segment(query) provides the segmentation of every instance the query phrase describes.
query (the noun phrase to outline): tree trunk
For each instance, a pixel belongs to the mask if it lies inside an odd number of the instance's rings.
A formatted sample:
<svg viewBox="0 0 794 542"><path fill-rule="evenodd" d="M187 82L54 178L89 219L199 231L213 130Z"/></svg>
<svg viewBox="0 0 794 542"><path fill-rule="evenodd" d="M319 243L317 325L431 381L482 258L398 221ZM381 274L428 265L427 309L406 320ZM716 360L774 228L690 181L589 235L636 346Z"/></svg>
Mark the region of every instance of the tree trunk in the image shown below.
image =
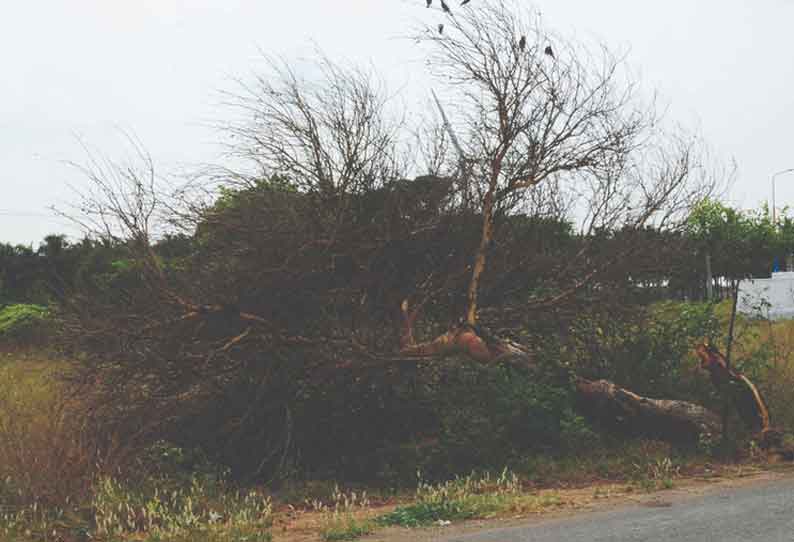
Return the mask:
<svg viewBox="0 0 794 542"><path fill-rule="evenodd" d="M728 334L726 344L726 351L725 362L726 370L731 371L732 354L737 306L738 302L738 289L739 281L732 279L730 282L730 291L732 303ZM722 421L722 433L723 439L727 442L729 435L729 414L728 410L732 399L723 396Z"/></svg>
<svg viewBox="0 0 794 542"><path fill-rule="evenodd" d="M493 232L493 206L494 188L491 188L485 196L483 207L483 223L481 239L477 251L475 255L472 274L467 294L468 305L466 318L466 322L471 326L475 326L477 321L478 293L480 279L485 267L487 250L492 240Z"/></svg>
<svg viewBox="0 0 794 542"><path fill-rule="evenodd" d="M579 378L576 382L577 397L582 411L602 422L624 433L649 436L673 442L695 444L704 436L708 435L714 437L720 434L721 423L718 415L696 404L677 400L653 399L641 396L605 380L591 381Z"/></svg>
<svg viewBox="0 0 794 542"><path fill-rule="evenodd" d="M705 255L706 275L705 279L706 293L706 300L710 302L713 298L713 280L711 264L711 258L710 253L708 249Z"/></svg>
<svg viewBox="0 0 794 542"><path fill-rule="evenodd" d="M732 303L729 327L726 350L725 362L728 370L731 371L732 355L732 350L734 339L734 333L738 302L739 284L739 280L731 280L731 297Z"/></svg>

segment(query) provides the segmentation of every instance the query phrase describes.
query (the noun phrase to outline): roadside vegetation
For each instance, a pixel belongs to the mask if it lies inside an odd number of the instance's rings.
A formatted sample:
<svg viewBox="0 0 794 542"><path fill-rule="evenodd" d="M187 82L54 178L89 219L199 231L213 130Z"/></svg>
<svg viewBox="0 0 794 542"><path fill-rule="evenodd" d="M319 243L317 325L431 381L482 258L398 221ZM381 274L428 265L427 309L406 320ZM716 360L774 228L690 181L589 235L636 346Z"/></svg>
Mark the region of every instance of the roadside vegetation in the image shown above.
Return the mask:
<svg viewBox="0 0 794 542"><path fill-rule="evenodd" d="M265 541L304 527L325 540L350 540L389 526L415 527L476 518L516 516L572 505L565 492L580 487L594 500L616 492L669 490L680 477L712 474L766 459L756 430L747 426L725 389L703 369L692 349L702 341L726 352L727 366L751 378L767 401L776 429L794 427L794 324L735 314L737 287L742 277L763 276L794 251L794 222L786 212L740 211L720 203L720 188L731 173L709 163L701 140L659 119L619 54L547 31L520 1L479 0L418 30L416 40L437 80L440 112L400 111L374 73L320 58L303 73L290 62L269 58L267 70L229 95L235 121L221 127L234 163L214 169L184 185L164 182L142 145L130 137L132 161L124 164L90 154L81 170L88 187L73 208L58 211L86 228L83 240L51 234L37 248L0 244L0 540ZM584 404L579 384L605 382L622 397L665 399L705 412L713 430L677 434L633 416L616 401Z"/></svg>
<svg viewBox="0 0 794 542"><path fill-rule="evenodd" d="M440 440L428 448L416 443L387 477L354 482L335 475L326 479L295 477L278 484L246 483L232 477L228 469L210 460L203 452L160 441L132 454L119 439L108 447L87 426L73 423L68 410L76 399L68 394L69 371L75 365L48 351L16 347L1 354L0 372L0 540L268 540L307 531L324 540L351 540L389 526L420 527L472 519L523 516L588 505L591 501L676 487L680 478L732 476L765 463L766 456L738 430L728 442L703 440L696 448L680 448L661 441L628 438L602 430L574 414L562 427L557 416L545 420L562 431L545 448L500 451L486 440L497 438L503 447L511 443L510 424L522 423L500 409L527 409L527 397L507 394L499 372L495 378L496 393L483 384L484 399L501 394L504 405L485 402L479 411L468 411L471 419L484 418L483 423L466 431L464 425L453 424L455 438ZM789 397L768 392L794 384L784 352L794 347L794 324L739 318L736 361L758 381L768 395L770 410L788 416ZM655 325L672 329L664 343L667 352L680 347L679 379L697 393L709 388L684 340L676 347L681 329L691 326L698 333L708 306L700 304L661 304L654 305ZM724 330L729 316L729 301L713 306L713 319L706 322ZM553 403L527 411L533 417L557 406ZM645 350L635 347L625 354L639 360ZM567 492L571 488L591 488L571 498ZM768 350L770 342L779 349L777 362ZM459 462L439 469L437 459ZM685 324L678 320L687 313L694 320ZM422 468L433 470L432 479L423 472Z"/></svg>

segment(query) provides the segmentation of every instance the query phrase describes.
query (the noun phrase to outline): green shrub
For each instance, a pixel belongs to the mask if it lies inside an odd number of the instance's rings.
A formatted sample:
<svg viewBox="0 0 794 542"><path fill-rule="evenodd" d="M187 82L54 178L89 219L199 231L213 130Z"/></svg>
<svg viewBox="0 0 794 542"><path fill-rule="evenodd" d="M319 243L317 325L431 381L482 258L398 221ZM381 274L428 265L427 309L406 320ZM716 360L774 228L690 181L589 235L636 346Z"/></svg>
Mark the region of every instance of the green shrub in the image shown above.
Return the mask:
<svg viewBox="0 0 794 542"><path fill-rule="evenodd" d="M478 468L487 468L507 464L528 453L542 451L567 452L584 446L595 438L587 423L574 410L574 393L567 374L541 362L541 369L533 370L510 366L485 366L469 362L446 376L445 383L434 391L437 395L440 430L434 461L423 466L431 477L445 477Z"/></svg>
<svg viewBox="0 0 794 542"><path fill-rule="evenodd" d="M15 304L3 307L0 311L0 342L19 343L29 342L47 336L50 319L49 311L45 307L31 304Z"/></svg>
<svg viewBox="0 0 794 542"><path fill-rule="evenodd" d="M239 412L240 419L259 420L259 427L266 427L274 442L288 434L290 449L275 455L276 461L295 451L301 462L281 464L281 472L299 479L323 480L344 479L349 483L368 482L392 488L413 486L417 467L431 480L447 479L463 473L505 465L527 453L540 450L558 453L588 447L596 437L586 422L575 411L573 389L567 371L557 369L556 360L540 361L538 371L508 365L488 366L457 358L446 361L367 372L338 370L325 373L323 378L302 379L300 372L268 396L256 395L261 385L250 379L234 387L236 393L223 398L196 416L195 431L184 431L191 439L201 435L220 413ZM231 467L235 477L249 461L255 466L263 460L247 434L239 436L234 446L225 446L222 453L213 453L218 441L207 439L202 445L214 462ZM252 408L253 401L274 401L269 408ZM185 439L176 441L190 449L195 444Z"/></svg>
<svg viewBox="0 0 794 542"><path fill-rule="evenodd" d="M143 473L154 479L183 485L188 484L197 477L206 481L221 481L228 478L229 470L211 462L203 451L197 448L189 449L181 447L167 441L159 440L146 448L135 459L135 470L139 473Z"/></svg>

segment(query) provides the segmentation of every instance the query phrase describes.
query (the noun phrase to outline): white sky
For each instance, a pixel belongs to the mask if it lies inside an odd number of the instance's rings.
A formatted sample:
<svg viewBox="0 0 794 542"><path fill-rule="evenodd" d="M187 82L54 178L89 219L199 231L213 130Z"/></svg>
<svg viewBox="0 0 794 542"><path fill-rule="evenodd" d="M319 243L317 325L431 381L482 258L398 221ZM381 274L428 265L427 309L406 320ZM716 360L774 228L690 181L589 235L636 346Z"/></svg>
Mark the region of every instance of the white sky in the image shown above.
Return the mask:
<svg viewBox="0 0 794 542"><path fill-rule="evenodd" d="M259 51L295 58L311 55L315 43L331 58L372 64L385 77L393 91L404 86L416 98L428 87L416 49L406 37L415 21L442 19L438 12L426 9L422 0L28 0L4 3L0 8L0 241L36 244L46 233L75 231L52 216L46 208L72 198L68 185L79 186L84 181L64 161L85 161L77 137L114 158L120 151L119 127L136 133L165 174L185 165L217 161L217 135L205 125L228 114L218 104L218 90L234 88L230 80L263 68ZM794 165L794 0L536 0L547 26L564 34L603 41L617 49L630 49L629 60L648 88L658 87L672 119L699 129L713 149L724 158L735 157L740 171L729 198L735 205L754 206L770 197L772 173ZM777 205L794 204L794 173L777 178Z"/></svg>

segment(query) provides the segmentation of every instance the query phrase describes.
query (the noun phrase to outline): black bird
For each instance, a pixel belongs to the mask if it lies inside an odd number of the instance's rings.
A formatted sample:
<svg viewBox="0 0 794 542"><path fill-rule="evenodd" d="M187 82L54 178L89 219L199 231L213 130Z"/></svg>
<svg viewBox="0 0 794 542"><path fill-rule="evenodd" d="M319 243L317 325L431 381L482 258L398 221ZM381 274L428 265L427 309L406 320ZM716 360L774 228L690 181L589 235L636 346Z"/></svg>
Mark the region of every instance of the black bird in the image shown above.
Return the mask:
<svg viewBox="0 0 794 542"><path fill-rule="evenodd" d="M432 3L433 0L426 0L426 7L429 8L431 7Z"/></svg>
<svg viewBox="0 0 794 542"><path fill-rule="evenodd" d="M522 35L520 39L518 44L520 51L524 52L526 45L526 37Z"/></svg>
<svg viewBox="0 0 794 542"><path fill-rule="evenodd" d="M444 26L444 24L439 24L438 26L438 30L439 34L443 34Z"/></svg>
<svg viewBox="0 0 794 542"><path fill-rule="evenodd" d="M449 7L444 0L441 0L441 6L444 12L446 13L450 13L451 11Z"/></svg>
<svg viewBox="0 0 794 542"><path fill-rule="evenodd" d="M460 5L463 6L469 3L471 1L469 0L463 0Z"/></svg>
<svg viewBox="0 0 794 542"><path fill-rule="evenodd" d="M544 49L544 53L547 55L553 57L551 58L556 58L553 51L551 46L549 45Z"/></svg>

